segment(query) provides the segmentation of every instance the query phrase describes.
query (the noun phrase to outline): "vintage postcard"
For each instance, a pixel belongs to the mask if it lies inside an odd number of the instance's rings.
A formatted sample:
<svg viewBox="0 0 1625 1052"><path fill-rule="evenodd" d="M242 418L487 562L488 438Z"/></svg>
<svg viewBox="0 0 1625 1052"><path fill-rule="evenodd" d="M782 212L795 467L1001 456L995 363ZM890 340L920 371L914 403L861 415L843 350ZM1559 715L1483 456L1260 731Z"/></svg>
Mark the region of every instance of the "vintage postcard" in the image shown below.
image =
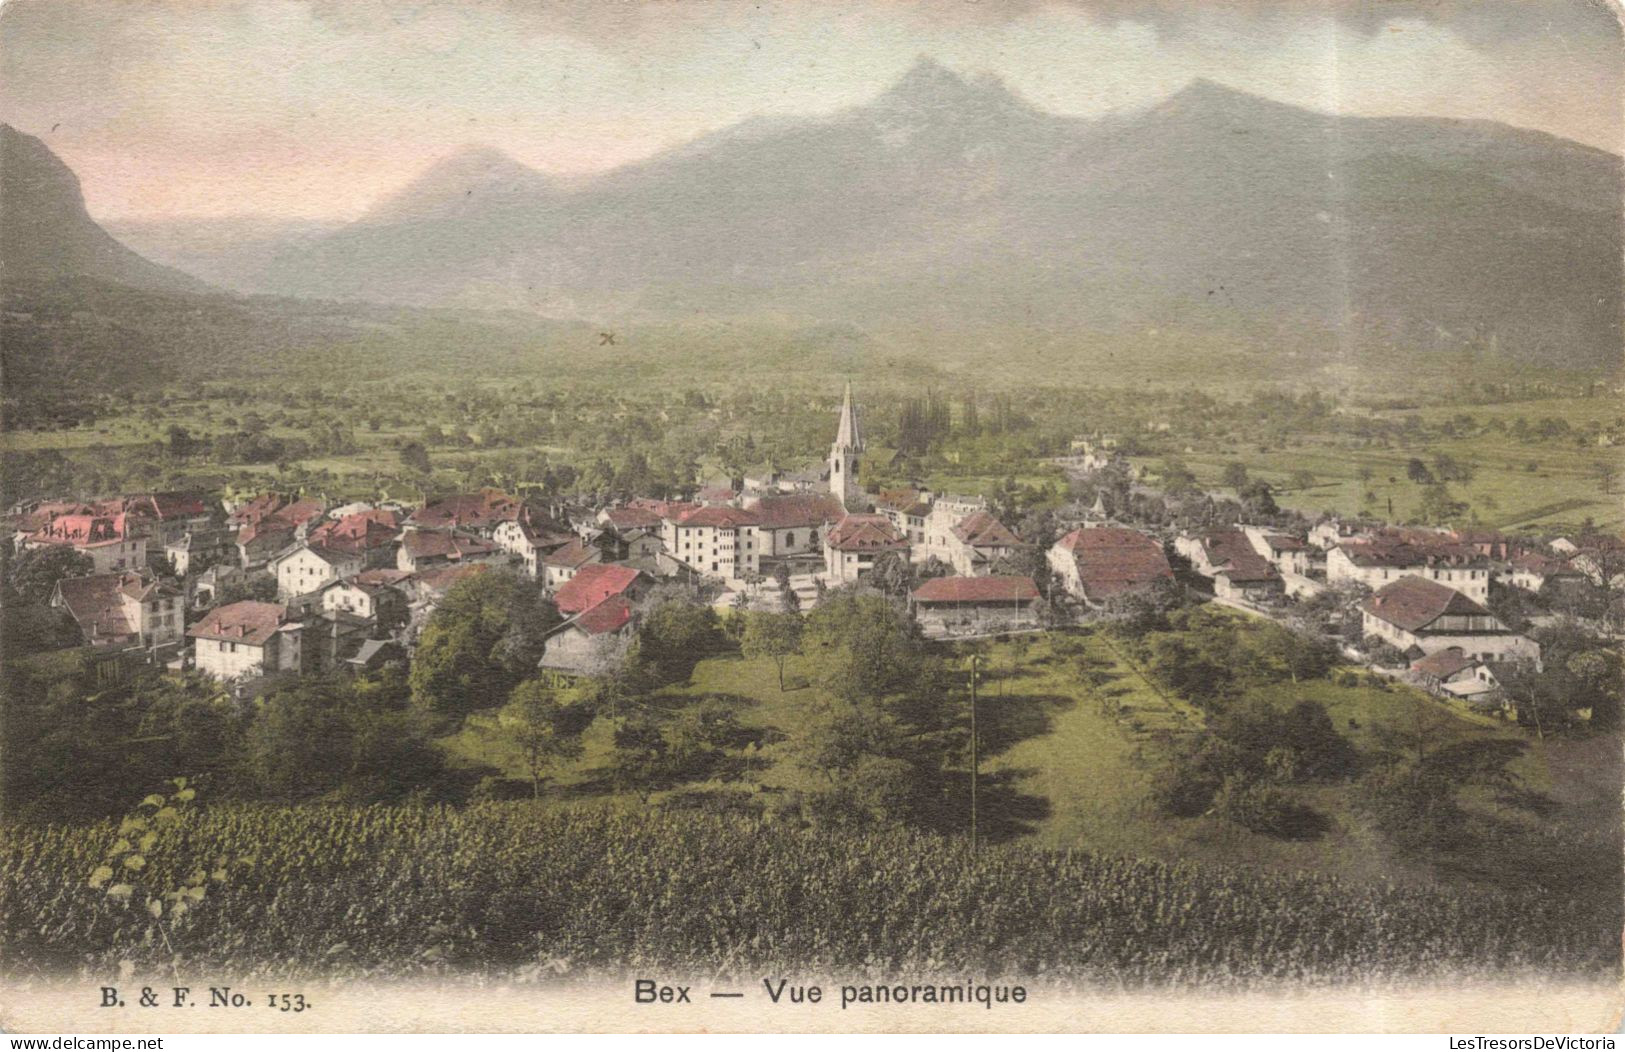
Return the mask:
<svg viewBox="0 0 1625 1052"><path fill-rule="evenodd" d="M11 1033L722 1031L1613 1032L1622 1006L1622 660L1625 608L1622 8L1604 0L762 0L13 0L0 6L0 612L0 1028Z"/></svg>

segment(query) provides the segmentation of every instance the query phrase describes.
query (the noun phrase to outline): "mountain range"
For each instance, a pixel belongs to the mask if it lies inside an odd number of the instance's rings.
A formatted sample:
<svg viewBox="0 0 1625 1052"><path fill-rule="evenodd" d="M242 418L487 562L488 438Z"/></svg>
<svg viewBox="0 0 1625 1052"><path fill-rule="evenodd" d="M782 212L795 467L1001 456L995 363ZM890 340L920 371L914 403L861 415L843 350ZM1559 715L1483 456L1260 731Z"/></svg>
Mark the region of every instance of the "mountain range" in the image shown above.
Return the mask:
<svg viewBox="0 0 1625 1052"><path fill-rule="evenodd" d="M0 123L0 279L7 282L51 280L64 277L81 277L142 290L164 292L201 292L207 290L205 283L180 271L150 262L113 238L92 219L86 210L78 176L39 139Z"/></svg>
<svg viewBox="0 0 1625 1052"><path fill-rule="evenodd" d="M752 119L594 178L560 181L485 146L448 156L356 221L336 227L152 223L117 228L137 249L235 291L423 306L520 308L553 316L616 320L749 316L975 334L1002 329L1135 333L1159 326L1220 333L1261 346L1307 342L1334 353L1367 346L1498 350L1551 365L1617 366L1622 348L1622 158L1553 136L1485 121L1335 116L1286 105L1200 80L1146 110L1088 120L1044 112L992 77L964 77L925 59L874 101L825 117ZM128 275L150 281L158 268L120 256ZM80 202L68 226L87 245ZM74 249L109 273L108 253Z"/></svg>

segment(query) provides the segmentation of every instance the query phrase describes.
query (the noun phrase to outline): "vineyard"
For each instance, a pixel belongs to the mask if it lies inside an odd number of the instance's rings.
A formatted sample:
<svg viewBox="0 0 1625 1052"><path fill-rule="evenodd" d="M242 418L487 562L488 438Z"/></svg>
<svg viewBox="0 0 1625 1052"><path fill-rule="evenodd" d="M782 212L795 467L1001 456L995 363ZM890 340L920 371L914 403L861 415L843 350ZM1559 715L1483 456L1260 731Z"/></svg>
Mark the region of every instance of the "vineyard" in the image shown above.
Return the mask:
<svg viewBox="0 0 1625 1052"><path fill-rule="evenodd" d="M132 847L129 824L0 828L0 956L9 975L116 972L122 962L184 974L390 976L458 970L519 977L616 972L639 967L708 974L792 966L848 975L1014 975L1110 984L1344 981L1440 972L1616 974L1620 916L1601 916L1556 898L1458 893L1009 847L987 849L974 861L960 842L906 833L817 834L783 822L685 812L621 815L602 810L540 811L525 804L485 804L464 809L316 807L285 809L223 808L169 815Z"/></svg>

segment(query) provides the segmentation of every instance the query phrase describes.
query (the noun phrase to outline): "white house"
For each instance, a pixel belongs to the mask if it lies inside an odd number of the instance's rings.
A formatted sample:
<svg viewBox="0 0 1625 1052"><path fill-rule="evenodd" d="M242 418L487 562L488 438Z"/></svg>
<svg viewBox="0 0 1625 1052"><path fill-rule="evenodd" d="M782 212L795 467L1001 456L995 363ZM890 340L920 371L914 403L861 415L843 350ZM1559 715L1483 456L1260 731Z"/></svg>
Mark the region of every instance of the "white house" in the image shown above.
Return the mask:
<svg viewBox="0 0 1625 1052"><path fill-rule="evenodd" d="M1481 603L1488 600L1490 574L1489 563L1470 547L1448 542L1435 544L1391 543L1365 541L1345 543L1327 552L1326 574L1328 583L1356 582L1375 590L1404 577L1413 576L1436 582Z"/></svg>
<svg viewBox="0 0 1625 1052"><path fill-rule="evenodd" d="M329 583L361 572L365 568L366 558L361 552L343 552L307 543L269 560L267 568L277 580L278 598L286 600L316 592Z"/></svg>
<svg viewBox="0 0 1625 1052"><path fill-rule="evenodd" d="M290 618L283 604L243 601L213 609L186 633L193 641L194 662L199 671L225 681L280 672L303 672L302 623Z"/></svg>
<svg viewBox="0 0 1625 1052"><path fill-rule="evenodd" d="M493 542L504 551L520 559L527 575L533 578L544 576L543 561L550 555L570 543L575 537L570 532L534 522L525 511L519 517L503 521L496 526L492 535Z"/></svg>
<svg viewBox="0 0 1625 1052"><path fill-rule="evenodd" d="M759 518L755 512L728 506L715 505L696 508L663 519L664 554L679 565L703 576L726 582L741 581L760 572Z"/></svg>
<svg viewBox="0 0 1625 1052"><path fill-rule="evenodd" d="M975 513L987 511L987 502L983 498L944 494L934 498L921 526L923 537L913 545L911 559L918 563L933 557L950 564L961 545L953 530L964 520Z"/></svg>
<svg viewBox="0 0 1625 1052"><path fill-rule="evenodd" d="M830 584L837 585L855 582L872 571L876 558L886 551L900 552L906 558L909 547L907 540L899 535L889 519L882 514L851 514L826 532L824 541L825 577Z"/></svg>
<svg viewBox="0 0 1625 1052"><path fill-rule="evenodd" d="M402 571L386 569L371 569L327 584L320 591L320 609L327 615L346 614L378 624L405 619L408 600L400 585L409 575Z"/></svg>
<svg viewBox="0 0 1625 1052"><path fill-rule="evenodd" d="M1361 603L1363 632L1389 643L1410 656L1427 655L1455 647L1465 655L1481 661L1539 661L1539 644L1510 630L1487 609L1464 594L1442 584L1417 576L1405 576L1380 588Z"/></svg>
<svg viewBox="0 0 1625 1052"><path fill-rule="evenodd" d="M625 598L617 596L605 600L573 617L554 628L545 641L540 666L543 670L570 676L592 675L602 668L610 667L611 660L625 645L634 631L634 620L631 606Z"/></svg>
<svg viewBox="0 0 1625 1052"><path fill-rule="evenodd" d="M963 517L948 531L944 548L946 560L959 575L969 577L989 574L994 563L1025 545L1019 536L987 510L977 510Z"/></svg>
<svg viewBox="0 0 1625 1052"><path fill-rule="evenodd" d="M1256 553L1267 560L1282 574L1308 575L1314 563L1314 547L1302 538L1267 530L1254 526L1242 526L1242 530Z"/></svg>
<svg viewBox="0 0 1625 1052"><path fill-rule="evenodd" d="M541 562L545 586L554 592L575 576L584 566L601 562L602 556L601 550L577 538L572 538L569 542L546 555Z"/></svg>

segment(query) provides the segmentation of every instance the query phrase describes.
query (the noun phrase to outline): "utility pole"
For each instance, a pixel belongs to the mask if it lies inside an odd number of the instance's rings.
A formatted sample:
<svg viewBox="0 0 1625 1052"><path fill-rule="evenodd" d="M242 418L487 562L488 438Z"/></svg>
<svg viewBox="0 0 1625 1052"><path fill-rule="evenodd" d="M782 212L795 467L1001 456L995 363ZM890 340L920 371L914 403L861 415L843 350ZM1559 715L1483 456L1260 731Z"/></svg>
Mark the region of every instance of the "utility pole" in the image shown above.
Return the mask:
<svg viewBox="0 0 1625 1052"><path fill-rule="evenodd" d="M972 769L970 791L970 835L972 854L976 854L978 843L977 827L978 821L978 794L979 768L977 724L977 695L979 655L973 654L971 658L970 680L971 698L971 733L970 737Z"/></svg>

